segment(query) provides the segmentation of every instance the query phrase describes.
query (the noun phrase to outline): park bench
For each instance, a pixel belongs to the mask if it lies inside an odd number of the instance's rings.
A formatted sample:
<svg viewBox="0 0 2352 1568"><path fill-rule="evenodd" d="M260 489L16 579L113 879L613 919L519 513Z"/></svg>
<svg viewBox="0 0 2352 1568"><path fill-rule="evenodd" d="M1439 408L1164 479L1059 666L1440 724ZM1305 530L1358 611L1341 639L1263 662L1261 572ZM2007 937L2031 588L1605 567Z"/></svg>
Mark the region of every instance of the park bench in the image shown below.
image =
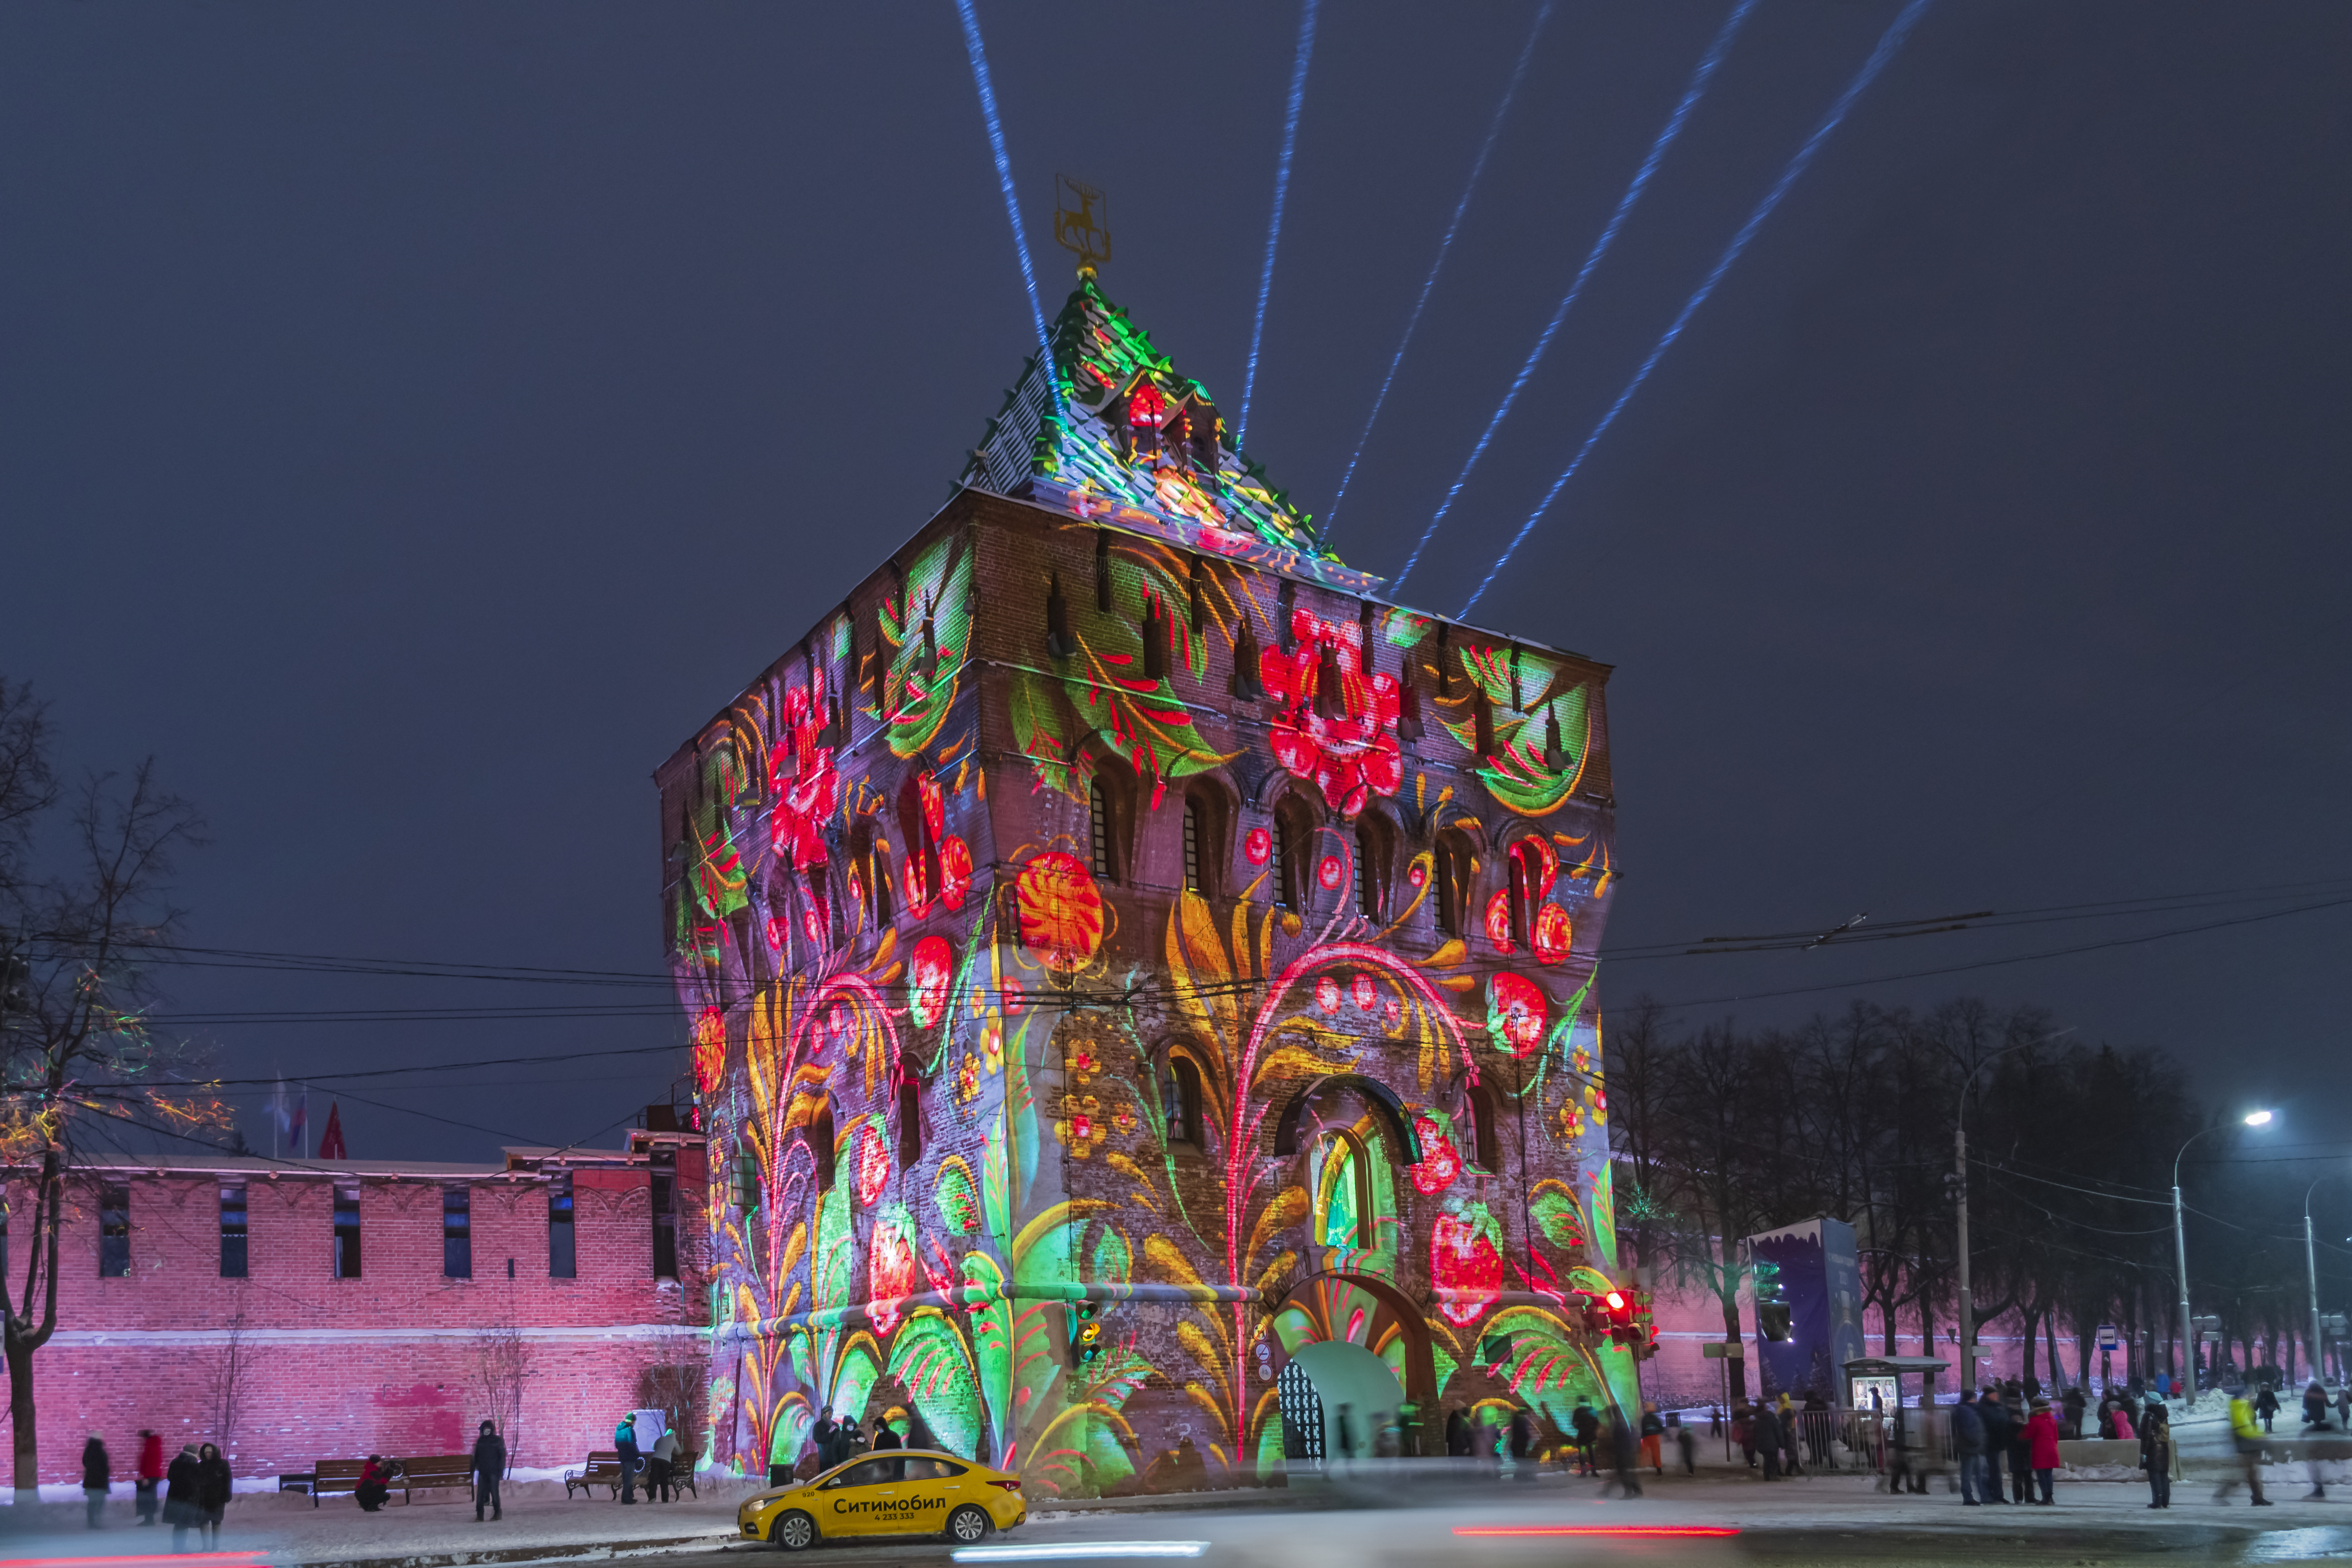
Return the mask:
<svg viewBox="0 0 2352 1568"><path fill-rule="evenodd" d="M320 1498L327 1495L349 1495L354 1493L366 1463L364 1459L328 1459L317 1461L311 1475L309 1489L316 1508ZM394 1474L389 1480L390 1485L405 1487L405 1478Z"/></svg>
<svg viewBox="0 0 2352 1568"><path fill-rule="evenodd" d="M585 1492L596 1486L606 1486L616 1498L619 1494L623 1480L618 1450L591 1451L582 1469L566 1471L563 1478L568 1499L575 1489ZM694 1473L698 1456L682 1447L673 1463L672 1486L684 1489L699 1500ZM637 1486L644 1487L649 1461L646 1456L638 1460Z"/></svg>
<svg viewBox="0 0 2352 1568"><path fill-rule="evenodd" d="M473 1489L471 1454L455 1454L403 1458L397 1461L403 1472L400 1478L412 1495L406 1500L413 1501L413 1490L417 1489L444 1488Z"/></svg>

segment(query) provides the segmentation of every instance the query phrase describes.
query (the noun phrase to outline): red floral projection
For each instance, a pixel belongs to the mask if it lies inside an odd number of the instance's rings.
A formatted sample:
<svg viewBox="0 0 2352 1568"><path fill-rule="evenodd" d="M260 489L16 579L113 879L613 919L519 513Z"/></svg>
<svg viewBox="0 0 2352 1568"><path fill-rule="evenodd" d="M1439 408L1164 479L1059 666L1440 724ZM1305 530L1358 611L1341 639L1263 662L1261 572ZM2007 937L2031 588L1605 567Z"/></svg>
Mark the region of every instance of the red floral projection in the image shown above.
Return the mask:
<svg viewBox="0 0 2352 1568"><path fill-rule="evenodd" d="M1402 782L1402 755L1396 733L1401 695L1394 676L1365 673L1360 625L1324 621L1302 605L1292 612L1292 650L1269 647L1260 653L1260 677L1268 699L1279 710L1269 736L1276 759L1291 774L1316 782L1329 806L1352 818L1376 795L1393 796ZM1318 685L1336 669L1340 690L1326 694L1318 712Z"/></svg>
<svg viewBox="0 0 2352 1568"><path fill-rule="evenodd" d="M1526 1057L1541 1046L1548 1023L1548 1003L1541 989L1525 977L1507 971L1498 973L1490 979L1488 990L1489 1032L1497 1047L1517 1057Z"/></svg>
<svg viewBox="0 0 2352 1568"><path fill-rule="evenodd" d="M1425 1195L1442 1193L1452 1185L1460 1173L1461 1163L1457 1150L1434 1120L1421 1116L1415 1122L1416 1134L1423 1153L1423 1162L1409 1168L1415 1189Z"/></svg>
<svg viewBox="0 0 2352 1568"><path fill-rule="evenodd" d="M1433 1282L1441 1289L1459 1293L1456 1297L1440 1301L1440 1311L1457 1325L1474 1322L1499 1295L1504 1277L1504 1262L1493 1241L1472 1222L1449 1215L1440 1215L1432 1229L1431 1272Z"/></svg>
<svg viewBox="0 0 2352 1568"><path fill-rule="evenodd" d="M856 1166L856 1192L860 1205L871 1205L882 1193L890 1173L890 1160L883 1139L873 1123L867 1122L859 1129Z"/></svg>
<svg viewBox="0 0 2352 1568"><path fill-rule="evenodd" d="M928 1029L945 1017L950 986L954 976L954 953L950 945L943 936L933 934L923 936L915 943L909 962L910 1009L916 1026Z"/></svg>

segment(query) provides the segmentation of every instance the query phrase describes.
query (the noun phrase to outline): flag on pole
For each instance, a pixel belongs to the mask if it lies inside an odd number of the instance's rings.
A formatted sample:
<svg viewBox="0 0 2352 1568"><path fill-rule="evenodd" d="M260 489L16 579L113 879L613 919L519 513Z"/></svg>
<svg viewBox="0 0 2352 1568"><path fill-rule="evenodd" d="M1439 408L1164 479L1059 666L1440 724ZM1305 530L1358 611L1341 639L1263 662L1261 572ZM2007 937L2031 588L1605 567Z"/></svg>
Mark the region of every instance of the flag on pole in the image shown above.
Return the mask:
<svg viewBox="0 0 2352 1568"><path fill-rule="evenodd" d="M307 1085L303 1085L292 1100L286 1122L287 1153L295 1158L308 1158Z"/></svg>
<svg viewBox="0 0 2352 1568"><path fill-rule="evenodd" d="M281 1152L282 1141L288 1126L289 1110L285 1085L281 1074L278 1078L270 1103L270 1123L272 1127L272 1158L277 1158Z"/></svg>
<svg viewBox="0 0 2352 1568"><path fill-rule="evenodd" d="M349 1158L339 1116L339 1104L331 1100L330 1113L326 1120L320 1142L318 1153L320 1158L341 1160Z"/></svg>

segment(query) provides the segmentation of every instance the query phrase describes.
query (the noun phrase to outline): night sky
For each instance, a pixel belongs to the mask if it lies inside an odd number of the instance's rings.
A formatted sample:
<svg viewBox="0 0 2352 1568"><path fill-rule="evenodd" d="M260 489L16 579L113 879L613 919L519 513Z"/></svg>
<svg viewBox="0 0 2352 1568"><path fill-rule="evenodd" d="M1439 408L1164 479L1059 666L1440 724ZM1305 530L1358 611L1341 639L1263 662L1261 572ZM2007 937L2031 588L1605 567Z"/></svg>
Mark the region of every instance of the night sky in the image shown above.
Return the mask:
<svg viewBox="0 0 2352 1568"><path fill-rule="evenodd" d="M236 1078L260 1078L343 1073L464 1065L334 1085L354 1156L492 1159L500 1142L604 1142L685 1068L664 969L653 768L936 510L1032 345L1031 319L953 5L11 5L0 21L0 662L53 700L69 766L124 769L150 752L215 828L181 879L184 942L204 947L589 970L643 981L578 986L174 967L166 1008ZM1939 3L1858 104L1568 489L1474 619L1609 662L1622 882L1610 949L1982 910L2043 911L2008 928L1833 951L1604 964L1612 1005L1647 991L1698 1021L1788 1022L1850 1001L2042 1003L2084 1039L2173 1050L2217 1104L2282 1103L2269 1151L2308 1155L2352 1119L2341 997L2352 927L2352 637L2347 634L2352 10L2341 5ZM1071 282L1049 229L1057 170L1105 187L1117 248L1103 287L1233 414L1243 388L1298 17L1290 5L982 5L981 13L1047 313ZM1250 450L1305 508L1325 513L1532 18L1533 6L1334 4L1313 53L1248 435ZM1350 564L1394 574L1725 18L1724 4L1557 6L1331 535ZM1763 0L1402 598L1453 615L1895 16L1898 0ZM583 1016L326 1020L320 1011L569 1007Z"/></svg>

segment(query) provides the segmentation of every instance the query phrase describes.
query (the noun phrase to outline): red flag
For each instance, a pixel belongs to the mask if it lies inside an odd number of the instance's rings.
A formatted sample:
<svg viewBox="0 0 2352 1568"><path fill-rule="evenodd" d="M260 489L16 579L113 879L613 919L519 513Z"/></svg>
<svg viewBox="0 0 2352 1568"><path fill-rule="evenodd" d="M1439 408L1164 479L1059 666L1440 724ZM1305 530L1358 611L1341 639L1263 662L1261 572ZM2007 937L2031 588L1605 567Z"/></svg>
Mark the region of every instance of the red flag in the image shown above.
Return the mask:
<svg viewBox="0 0 2352 1568"><path fill-rule="evenodd" d="M318 1148L318 1158L338 1160L349 1158L340 1121L339 1105L331 1101L331 1108Z"/></svg>

